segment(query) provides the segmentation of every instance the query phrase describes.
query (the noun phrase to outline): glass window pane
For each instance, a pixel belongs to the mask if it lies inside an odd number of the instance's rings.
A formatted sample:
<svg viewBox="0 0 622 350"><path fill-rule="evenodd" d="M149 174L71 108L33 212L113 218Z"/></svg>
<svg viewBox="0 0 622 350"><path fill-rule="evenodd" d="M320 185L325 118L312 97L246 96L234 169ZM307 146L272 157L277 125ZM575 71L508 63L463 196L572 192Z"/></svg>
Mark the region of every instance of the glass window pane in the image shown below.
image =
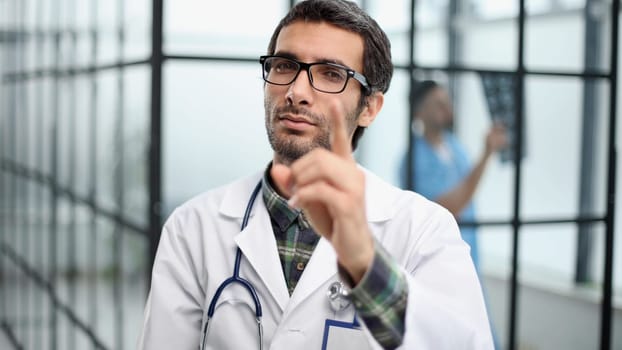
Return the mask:
<svg viewBox="0 0 622 350"><path fill-rule="evenodd" d="M483 17L471 17L467 15L459 15L454 21L453 25L456 29L457 41L456 58L457 62L467 66L484 67L487 69L514 69L518 63L517 59L518 55L518 27L516 17L518 12L508 9L502 18L494 19ZM504 2L494 2L497 3L506 3Z"/></svg>
<svg viewBox="0 0 622 350"><path fill-rule="evenodd" d="M394 63L402 65L408 64L409 56L409 47L410 11L410 1L404 0L395 0L385 1L374 0L366 2L368 6L366 10L369 15L375 19L388 36L391 44L392 59Z"/></svg>
<svg viewBox="0 0 622 350"><path fill-rule="evenodd" d="M91 241L92 237L91 223L92 219L91 210L88 206L80 205L76 205L75 210L75 233L73 237L75 241L73 244L76 250L74 254L75 264L75 298L71 302L76 314L83 322L88 324L89 316L89 309L92 302L89 294L90 290L89 281L92 280L89 269L91 261L91 258L88 246ZM78 333L82 333L80 330Z"/></svg>
<svg viewBox="0 0 622 350"><path fill-rule="evenodd" d="M518 1L507 1L485 0L474 0L471 2L472 6L472 12L477 16L483 19L497 19L509 17L513 16L518 13Z"/></svg>
<svg viewBox="0 0 622 350"><path fill-rule="evenodd" d="M189 198L207 189L222 185L242 176L249 175L263 169L272 158L272 151L267 139L264 123L263 84L260 64L171 62L165 65L164 78L166 84L164 97L163 140L163 168L165 213L169 212L177 205Z"/></svg>
<svg viewBox="0 0 622 350"><path fill-rule="evenodd" d="M81 75L75 77L75 82L76 86L74 103L75 105L75 124L74 128L75 134L75 163L75 176L73 186L77 194L84 198L88 197L92 186L91 180L92 172L91 166L93 161L92 156L93 149L92 130L95 126L93 122L92 114L93 106L93 80L96 77L89 75Z"/></svg>
<svg viewBox="0 0 622 350"><path fill-rule="evenodd" d="M147 212L149 197L149 169L150 119L150 70L148 66L135 66L127 69L124 77L125 91L123 141L123 148L124 152L123 159L123 171L124 211L123 215L132 222L146 226L148 221Z"/></svg>
<svg viewBox="0 0 622 350"><path fill-rule="evenodd" d="M36 47L37 40L37 36L33 35L37 28L37 21L35 8L34 4L24 1L19 2L22 6L21 21L21 29L25 34L23 38L22 47L23 52L21 62L24 71L31 71L35 68L38 55ZM2 18L0 18L0 22L3 22Z"/></svg>
<svg viewBox="0 0 622 350"><path fill-rule="evenodd" d="M25 117L30 107L26 104L27 100L27 86L26 81L20 80L12 85L15 94L13 95L14 101L13 100L14 125L15 126L13 139L15 148L14 149L15 161L21 165L27 164L27 158L28 154L27 151L29 146L28 141L29 120Z"/></svg>
<svg viewBox="0 0 622 350"><path fill-rule="evenodd" d="M479 273L484 293L490 321L495 343L497 349L507 349L508 327L508 322L510 310L510 293L512 238L513 228L510 226L482 226L478 228L477 235L480 261L480 269Z"/></svg>
<svg viewBox="0 0 622 350"><path fill-rule="evenodd" d="M58 290L57 294L60 302L66 304L72 301L69 295L68 290L69 285L66 279L73 269L72 262L69 256L71 254L70 247L70 241L75 239L71 230L71 225L73 205L65 196L61 196L56 199L57 211L56 242L53 248L56 253L56 263L57 275L55 278Z"/></svg>
<svg viewBox="0 0 622 350"><path fill-rule="evenodd" d="M23 164L29 168L39 170L40 162L39 156L40 152L39 148L41 125L39 121L41 110L40 104L41 100L40 91L41 83L41 79L34 79L26 82L24 99L27 107L23 114L22 118L27 121L27 133L25 138L28 142L27 149L27 155Z"/></svg>
<svg viewBox="0 0 622 350"><path fill-rule="evenodd" d="M442 27L435 26L418 29L415 31L414 44L415 48L414 59L416 65L425 66L441 66L445 65L449 62L448 53L448 40L449 42L447 31Z"/></svg>
<svg viewBox="0 0 622 350"><path fill-rule="evenodd" d="M599 285L575 285L574 277L577 249L577 226L573 224L541 225L523 227L520 232L520 279L518 321L518 337L519 347L527 347L547 349L592 349L597 347L599 338L600 300L602 293ZM593 225L592 235L603 237L604 225ZM602 262L594 260L595 265L602 269ZM596 248L602 252L602 244Z"/></svg>
<svg viewBox="0 0 622 350"><path fill-rule="evenodd" d="M525 25L525 61L528 69L539 70L571 71L582 72L585 68L592 69L608 69L610 57L611 28L609 19L610 13L607 5L599 1L594 1L587 11L580 7L570 10L555 9L545 14L528 16ZM592 34L587 39L587 53L592 56L586 62L586 33L589 29Z"/></svg>
<svg viewBox="0 0 622 350"><path fill-rule="evenodd" d="M70 76L59 81L58 89L59 107L58 123L57 127L58 131L57 167L58 171L58 181L61 186L75 192L77 187L80 186L84 195L87 191L86 187L88 178L83 172L90 168L77 161L84 157L83 152L89 152L88 144L84 144L89 134L82 129L85 116L88 116L88 112L83 115L84 105L89 96L84 94L89 92L85 87L84 76Z"/></svg>
<svg viewBox="0 0 622 350"><path fill-rule="evenodd" d="M455 95L454 101L453 126L458 142L462 143L471 167L475 165L481 158L485 149L486 138L494 123L500 116L491 111L492 106L488 102L488 98L492 98L484 88L482 76L470 73L452 75L454 83ZM514 176L515 168L512 162L503 158L501 154L496 153L487 162L483 173L473 198L477 220L481 221L500 220L510 220L513 214L513 200Z"/></svg>
<svg viewBox="0 0 622 350"><path fill-rule="evenodd" d="M415 17L414 52L414 60L416 65L429 66L440 66L445 65L449 62L448 53L448 44L447 19L449 11L449 0L435 1L427 0L429 1L417 1L414 15Z"/></svg>
<svg viewBox="0 0 622 350"><path fill-rule="evenodd" d="M75 55L74 59L77 66L86 66L94 63L92 55L93 37L91 31L95 28L94 18L95 20L95 8L96 2L92 1L78 1L74 2L75 8L73 11L74 18L72 22L72 28L75 32L75 40L74 44Z"/></svg>
<svg viewBox="0 0 622 350"><path fill-rule="evenodd" d="M98 80L97 113L97 157L96 161L97 187L97 203L105 208L114 210L118 208L116 194L117 184L116 177L120 156L118 152L116 133L118 132L119 95L118 80L118 72L109 70L99 73Z"/></svg>
<svg viewBox="0 0 622 350"><path fill-rule="evenodd" d="M117 32L119 23L119 13L118 9L119 3L118 1L98 1L97 16L97 23L98 47L97 51L98 53L97 62L99 65L113 62L117 60L120 56Z"/></svg>
<svg viewBox="0 0 622 350"><path fill-rule="evenodd" d="M164 22L165 52L169 54L208 54L222 56L246 56L255 57L265 53L271 35L274 29L287 10L287 1L281 0L257 1L253 0L209 2L200 0L177 0L166 2L166 8Z"/></svg>
<svg viewBox="0 0 622 350"><path fill-rule="evenodd" d="M60 79L57 87L58 106L57 129L57 181L62 187L68 189L72 187L73 181L71 173L73 165L73 161L72 157L75 149L74 144L76 136L75 129L75 88L73 79L70 77Z"/></svg>
<svg viewBox="0 0 622 350"><path fill-rule="evenodd" d="M95 307L97 319L94 331L103 342L106 347L114 348L115 340L115 321L114 317L115 307L112 283L116 267L116 263L113 259L114 242L116 238L115 231L115 224L102 217L97 217L97 235L96 239L97 253L97 270L98 276L96 288L97 298L97 303Z"/></svg>
<svg viewBox="0 0 622 350"><path fill-rule="evenodd" d="M422 0L416 2L415 14L416 28L422 28L436 26L442 26L446 24L447 19L449 12L449 0Z"/></svg>
<svg viewBox="0 0 622 350"><path fill-rule="evenodd" d="M396 185L401 183L399 168L407 148L408 139L408 94L409 78L406 70L396 70L393 77L389 91L386 95L382 110L361 138L358 149L355 155L358 161L364 166L385 180Z"/></svg>
<svg viewBox="0 0 622 350"><path fill-rule="evenodd" d="M602 82L594 82L595 95L594 110L589 112L586 125L583 121L583 89L587 87L580 80L572 78L553 78L531 77L526 80L526 122L525 157L523 163L523 183L521 197L521 218L573 217L581 213L585 215L600 215L604 213L606 177L606 144L608 127L605 116L606 110L602 108L607 100L607 85ZM582 169L591 180L585 184L588 188L584 197L580 196L581 175ZM587 155L582 165L582 153L590 144L593 148L592 153ZM592 137L583 144L582 138L584 134ZM584 208L580 213L579 209L580 203ZM591 125L595 130L590 133ZM587 206L588 201L593 203Z"/></svg>
<svg viewBox="0 0 622 350"><path fill-rule="evenodd" d="M147 269L151 269L148 263L150 258L146 255L149 250L149 241L141 234L125 230L123 239L124 249L122 272L123 270L122 287L122 307L124 318L124 345L125 349L134 349L142 328L143 318L143 312L145 301L149 286L145 278Z"/></svg>
<svg viewBox="0 0 622 350"><path fill-rule="evenodd" d="M41 104L43 112L39 116L40 123L42 128L40 142L37 146L42 155L41 162L38 169L44 174L48 176L51 172L52 164L52 144L54 128L53 129L54 117L54 113L52 113L54 104L54 84L52 78L42 78L41 96L39 102Z"/></svg>
<svg viewBox="0 0 622 350"><path fill-rule="evenodd" d="M124 1L125 11L124 25L125 33L124 60L142 59L146 58L150 55L151 49L151 34L152 12L152 1L148 0L133 0L129 1ZM176 3L172 1L165 5Z"/></svg>

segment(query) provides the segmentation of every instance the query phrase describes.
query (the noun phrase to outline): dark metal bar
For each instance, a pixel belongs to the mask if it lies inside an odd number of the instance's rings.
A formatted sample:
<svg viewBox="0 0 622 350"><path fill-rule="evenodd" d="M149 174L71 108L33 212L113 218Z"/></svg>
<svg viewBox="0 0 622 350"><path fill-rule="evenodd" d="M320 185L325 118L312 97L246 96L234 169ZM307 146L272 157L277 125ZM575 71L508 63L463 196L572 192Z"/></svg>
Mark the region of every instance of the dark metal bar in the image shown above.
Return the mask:
<svg viewBox="0 0 622 350"><path fill-rule="evenodd" d="M293 8L296 2L296 0L289 0L289 7L290 9Z"/></svg>
<svg viewBox="0 0 622 350"><path fill-rule="evenodd" d="M150 262L148 266L153 266L158 245L161 233L162 219L162 167L161 162L162 154L161 150L162 138L161 130L162 116L162 74L164 57L163 50L163 0L152 0L152 45L151 68L151 118L150 141L149 166L149 205L147 214L149 218L149 235L150 239L149 250ZM151 280L151 268L149 268L147 283L150 284Z"/></svg>
<svg viewBox="0 0 622 350"><path fill-rule="evenodd" d="M68 94L70 105L66 122L69 135L69 144L68 155L69 161L68 184L69 188L75 184L76 176L76 151L77 147L76 134L77 110L76 87L76 78L75 76L70 79ZM77 204L74 202L70 202L69 225L65 234L68 252L68 294L69 300L76 300L76 285L78 266L77 268L76 246L77 232L76 228L77 212ZM67 29L77 25L76 0L71 0L69 5L66 11L72 11L67 24ZM76 65L77 45L77 35L71 35L71 41L69 63L72 67ZM67 327L68 349L76 350L76 331L75 327Z"/></svg>
<svg viewBox="0 0 622 350"><path fill-rule="evenodd" d="M585 70L582 72L558 71L552 71L532 70L524 69L523 74L525 75L542 76L558 77L581 78L606 79L609 77L609 73L597 70ZM417 69L424 71L441 71L453 73L459 72L460 73L484 73L517 74L517 70L495 69L489 69L482 67L470 67L458 65L434 66L427 65L425 66L418 66ZM407 67L397 65L395 68L406 69Z"/></svg>
<svg viewBox="0 0 622 350"><path fill-rule="evenodd" d="M25 151L23 147L26 146L23 139L25 119L23 113L23 85L17 84L12 87L14 89L15 107L13 115L14 121L13 140L14 144L14 158L16 161L25 160ZM12 202L16 209L14 219L15 227L13 227L14 239L14 246L16 250L24 252L24 236L26 232L24 224L24 189L25 183L19 177L14 177L15 195L16 201ZM22 339L26 339L26 326L27 320L25 310L25 302L27 302L27 296L26 291L22 289L26 282L26 278L19 274L16 277L16 285L17 285L14 304L16 312L14 321L15 335L25 343ZM25 46L24 39L17 41L14 52L15 64L16 69L21 69L23 66L23 61ZM16 26L23 31L24 15L24 2L19 2L15 4L15 12Z"/></svg>
<svg viewBox="0 0 622 350"><path fill-rule="evenodd" d="M51 175L46 175L36 170L28 169L7 159L0 159L0 169L24 177L53 189L58 195L67 197L70 201L90 207L98 215L106 218L125 227L130 228L132 232L143 235L147 235L148 230L139 224L131 222L119 213L115 211L108 210L98 205L91 197L84 197L75 193L71 190L58 184Z"/></svg>
<svg viewBox="0 0 622 350"><path fill-rule="evenodd" d="M125 159L124 136L124 126L125 118L124 111L125 101L124 68L120 67L117 73L117 113L115 124L115 137L114 146L118 157L114 177L115 199L120 213L124 212L125 205L124 190L124 165ZM113 256L115 269L115 273L113 279L113 291L114 313L113 319L115 330L115 349L123 350L124 329L123 314L122 282L123 260L123 228L117 223L114 229L114 247ZM124 33L124 0L117 0L117 33L118 37L119 61L123 61L124 46L125 42Z"/></svg>
<svg viewBox="0 0 622 350"><path fill-rule="evenodd" d="M406 156L406 169L405 174L399 174L402 176L406 176L404 183L406 185L406 189L413 190L415 185L413 180L414 176L414 136L412 132L412 118L414 114L413 96L415 85L413 70L415 69L415 41L416 21L415 16L416 4L416 0L410 0L409 45L409 64L408 68L409 78L409 98L408 115L406 119L406 130L408 131L407 138L408 142Z"/></svg>
<svg viewBox="0 0 622 350"><path fill-rule="evenodd" d="M568 224L586 224L603 223L606 221L606 217L602 216L594 216L586 215L584 216L580 216L564 218L536 219L519 220L518 223L521 226ZM458 224L465 227L473 227L506 226L512 224L512 221L500 220L495 221L493 220L483 220L481 221L459 221Z"/></svg>
<svg viewBox="0 0 622 350"><path fill-rule="evenodd" d="M2 81L4 83L11 83L23 80L37 79L47 77L71 77L79 75L83 75L110 70L115 70L124 67L129 67L151 63L147 58L142 60L136 60L99 65L93 65L82 67L72 67L64 69L57 68L51 69L41 69L28 72L24 72L8 73L4 74Z"/></svg>
<svg viewBox="0 0 622 350"><path fill-rule="evenodd" d="M516 74L516 70L497 69L493 69L481 67L473 67L463 66L458 64L433 66L429 65L414 65L414 44L410 44L413 46L412 50L413 60L413 67L396 64L394 68L405 70L412 69L426 71L441 71L453 73L493 73ZM563 77L588 78L600 78L605 79L609 77L609 73L594 69L589 69L582 72L558 71L552 71L530 70L524 69L524 75L548 76ZM258 58L244 57L212 56L193 55L164 55L164 60L179 60L202 61L221 61L231 63L254 63L258 62ZM414 28L409 35L414 35Z"/></svg>
<svg viewBox="0 0 622 350"><path fill-rule="evenodd" d="M259 64L259 60L258 57L253 58L251 57L238 57L216 56L189 55L172 54L174 55L163 55L163 60L185 60L196 61L194 60L203 61L221 61L229 63L255 63Z"/></svg>
<svg viewBox="0 0 622 350"><path fill-rule="evenodd" d="M35 196L37 217L36 224L36 230L39 236L35 245L35 253L36 259L35 266L44 267L43 253L45 244L42 238L45 235L43 214L45 205L44 200L43 185L33 182L38 187ZM36 135L37 140L44 140L44 110L43 105L44 97L44 81L42 80L37 82L36 100L40 103L35 103L36 113ZM40 293L35 300L34 307L36 313L32 315L38 320L43 318L43 306L45 302L45 297L44 293ZM37 335L33 335L34 345L34 349L43 349L43 328L40 321L38 323ZM37 67L41 67L43 64L44 37L38 37L36 46L39 53L36 59ZM43 4L44 0L37 0L35 7L36 9L36 21L40 26L44 21L44 8ZM43 142L38 142L36 149L36 164L43 164L46 147Z"/></svg>
<svg viewBox="0 0 622 350"><path fill-rule="evenodd" d="M87 325L83 323L80 319L72 310L71 306L63 303L56 293L56 289L53 280L47 280L33 268L8 245L0 242L0 252L7 257L22 271L24 275L28 277L43 290L46 292L54 309L64 314L70 322L82 331L98 349L106 349L105 345ZM51 343L50 347L56 347L56 343Z"/></svg>
<svg viewBox="0 0 622 350"><path fill-rule="evenodd" d="M5 73L1 82L5 84L23 80L37 79L47 77L59 76L63 77L88 74L109 70L118 69L122 67L128 67L150 63L150 60L133 60L135 61L119 62L102 65L92 65L83 67L54 70L44 69L27 72ZM427 65L418 65L413 69L425 71L436 71L468 73L495 73L516 74L516 70L500 69L493 69L481 67L470 67L458 65L441 65L437 66ZM609 78L610 74L599 70L584 70L583 72L531 70L525 69L524 74L538 76L564 77L605 79ZM161 59L166 60L212 61L234 63L253 63L258 62L258 58L246 57L211 56L195 55L184 55L174 54L172 55L163 55ZM394 64L396 70L408 70L411 68L407 65Z"/></svg>
<svg viewBox="0 0 622 350"><path fill-rule="evenodd" d="M518 33L518 54L516 78L517 84L515 93L516 109L516 131L515 143L516 147L514 156L515 162L514 193L514 200L512 250L512 260L510 296L510 306L508 338L508 350L515 350L517 346L516 336L517 332L518 316L518 291L519 247L520 219L520 207L521 179L523 136L524 102L525 74L524 54L525 48L525 21L526 15L525 0L519 0Z"/></svg>
<svg viewBox="0 0 622 350"><path fill-rule="evenodd" d="M9 226L9 217L8 213L10 200L9 174L3 174L0 174L0 202L2 206L0 225L0 243L8 242ZM8 149L7 140L9 140L9 134L7 124L9 103L3 90L0 96L0 157L6 157ZM11 332L8 322L8 292L4 286L0 290L0 322L7 327L6 331ZM4 279L8 275L7 264L4 263L4 257L0 256L0 274ZM0 56L3 62L8 62L7 57L7 52L3 44L0 48ZM0 65L0 73L3 75L7 65ZM5 20L8 14L0 14L0 20ZM7 42L6 46L11 45Z"/></svg>
<svg viewBox="0 0 622 350"><path fill-rule="evenodd" d="M598 157L596 153L598 136L597 132L600 121L598 117L599 108L596 103L597 85L598 81L590 80L583 80L583 96L581 154L581 165L579 171L579 194L578 211L580 215L586 214L593 210L595 199L594 183L596 167L595 161ZM575 283L586 283L592 281L594 238L589 231L593 230L591 225L579 225L577 239L577 256L575 268ZM584 69L592 69L596 67L601 55L601 39L599 21L595 20L590 13L591 6L599 0L587 0L584 9L585 30L584 51Z"/></svg>
<svg viewBox="0 0 622 350"><path fill-rule="evenodd" d="M9 97L7 102L8 108L7 118L8 120L7 126L8 134L8 157L17 161L17 141L16 137L17 127L17 89L14 85L6 90L9 90ZM17 192L17 176L10 176L8 182L10 183L9 194L8 218L9 227L11 231L7 233L7 243L17 247L17 234L16 230L18 221L17 216L18 215L16 205L18 193ZM13 289L13 295L8 305L11 309L9 314L7 324L12 327L16 338L19 339L18 329L16 327L18 322L19 314L18 304L19 298L18 288ZM17 61L18 57L15 56L18 50L18 42L14 42L12 46L13 50L8 52L6 57L8 69L17 68ZM6 11L8 15L14 18L18 16L17 10L18 4L14 2L14 9ZM18 278L17 283L20 283Z"/></svg>
<svg viewBox="0 0 622 350"><path fill-rule="evenodd" d="M95 203L97 198L97 147L98 135L97 130L98 110L97 106L98 86L98 76L97 72L93 72L90 76L90 105L89 145L90 155L89 193L88 200L91 203ZM98 321L98 295L97 291L98 283L98 272L97 267L98 249L97 245L98 229L97 220L98 212L93 204L90 211L91 218L90 223L89 250L90 261L89 272L89 298L90 302L89 309L89 324L93 329L97 329ZM91 27L91 39L93 43L91 49L91 62L92 66L96 66L99 45L98 38L98 32L97 9L99 5L98 0L93 0L90 17Z"/></svg>
<svg viewBox="0 0 622 350"><path fill-rule="evenodd" d="M610 71L609 112L608 157L607 196L607 220L605 240L603 296L601 307L601 318L600 349L605 350L611 349L612 327L612 305L614 240L615 208L617 160L616 133L617 99L618 101L618 86L617 82L618 74L618 56L619 48L618 44L619 26L620 0L612 0L611 23L611 42Z"/></svg>
<svg viewBox="0 0 622 350"><path fill-rule="evenodd" d="M29 121L30 117L27 99L27 82L22 82L20 86L16 86L18 93L19 114L17 117L22 121L21 130L23 134L19 136L19 148L21 152L21 157L24 163L28 163L30 146L29 143L30 139L29 130L30 125ZM21 215L21 235L21 249L23 255L30 259L29 239L31 232L29 218L29 182L23 179L19 182L18 191L20 191ZM29 334L32 322L32 316L30 312L30 303L32 292L29 281L21 276L20 276L18 285L24 288L21 294L21 308L19 316L20 326L22 329L22 335L23 343L26 348L30 347L31 338ZM25 66L26 50L26 39L20 42L20 46L16 51L18 65ZM19 26L22 31L26 32L26 24L27 2L20 2L20 13L19 17L21 21Z"/></svg>
<svg viewBox="0 0 622 350"><path fill-rule="evenodd" d="M5 321L4 320L0 326L9 340L16 350L20 350L24 349L24 346L20 343L12 329L10 324Z"/></svg>
<svg viewBox="0 0 622 350"><path fill-rule="evenodd" d="M448 41L447 46L448 52L449 66L459 65L459 58L461 54L461 40L462 40L460 32L456 30L456 26L454 24L459 14L460 4L460 0L449 0L449 3L447 7L447 20L445 26L445 30L447 31ZM456 78L454 73L449 78L447 89L450 95L454 105L456 105L457 98L458 96L456 92Z"/></svg>
<svg viewBox="0 0 622 350"><path fill-rule="evenodd" d="M58 260L57 256L58 236L58 202L60 195L57 186L51 187L50 206L50 230L48 250L48 254L49 279L52 290L56 290L56 281L58 273ZM49 147L51 163L51 170L50 179L52 183L57 183L58 174L59 124L60 115L59 92L60 85L58 76L53 76L53 81L52 104L51 113L53 120L51 130L51 143ZM56 304L50 302L50 317L49 321L50 337L50 350L56 350L58 346L58 316ZM54 37L54 45L53 66L57 68L60 64L60 36ZM60 18L60 5L54 6L56 19Z"/></svg>

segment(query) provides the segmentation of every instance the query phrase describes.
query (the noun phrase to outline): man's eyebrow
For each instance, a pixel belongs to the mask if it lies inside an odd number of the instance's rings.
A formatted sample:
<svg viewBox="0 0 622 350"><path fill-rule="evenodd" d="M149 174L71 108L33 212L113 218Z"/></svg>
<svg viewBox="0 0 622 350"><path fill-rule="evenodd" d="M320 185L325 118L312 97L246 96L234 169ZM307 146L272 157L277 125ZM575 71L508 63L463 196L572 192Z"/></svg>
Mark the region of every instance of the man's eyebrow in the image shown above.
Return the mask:
<svg viewBox="0 0 622 350"><path fill-rule="evenodd" d="M350 68L349 67L348 65L347 65L342 61L338 59L330 58L320 58L315 62L330 63L331 63L346 67Z"/></svg>
<svg viewBox="0 0 622 350"><path fill-rule="evenodd" d="M311 62L305 62L308 63L331 63L343 66L349 68L349 66L347 65L342 61L338 59L332 58L319 58ZM284 51L279 51L274 53L274 55L275 55L296 60L298 60L298 56L295 54L290 52Z"/></svg>
<svg viewBox="0 0 622 350"><path fill-rule="evenodd" d="M292 59L297 60L297 56L294 54L290 52L284 51L277 51L279 52L275 52L274 55L278 56Z"/></svg>

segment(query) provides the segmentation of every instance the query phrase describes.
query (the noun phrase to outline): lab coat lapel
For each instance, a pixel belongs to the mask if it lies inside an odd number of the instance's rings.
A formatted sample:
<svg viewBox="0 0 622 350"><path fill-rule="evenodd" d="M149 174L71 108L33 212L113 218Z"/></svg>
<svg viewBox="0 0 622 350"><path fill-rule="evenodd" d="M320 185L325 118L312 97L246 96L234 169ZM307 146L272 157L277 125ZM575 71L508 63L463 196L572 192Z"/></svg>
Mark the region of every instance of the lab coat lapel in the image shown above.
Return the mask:
<svg viewBox="0 0 622 350"><path fill-rule="evenodd" d="M255 204L255 208L246 228L235 236L235 241L242 252L244 257L250 264L257 273L266 287L277 303L283 312L287 304L289 297L278 254L276 242L269 217L260 193Z"/></svg>
<svg viewBox="0 0 622 350"><path fill-rule="evenodd" d="M305 300L310 294L314 292L328 280L337 273L337 262L334 250L330 243L325 239L321 237L311 257L309 262L301 276L301 277L295 288L290 301L285 311L283 319Z"/></svg>

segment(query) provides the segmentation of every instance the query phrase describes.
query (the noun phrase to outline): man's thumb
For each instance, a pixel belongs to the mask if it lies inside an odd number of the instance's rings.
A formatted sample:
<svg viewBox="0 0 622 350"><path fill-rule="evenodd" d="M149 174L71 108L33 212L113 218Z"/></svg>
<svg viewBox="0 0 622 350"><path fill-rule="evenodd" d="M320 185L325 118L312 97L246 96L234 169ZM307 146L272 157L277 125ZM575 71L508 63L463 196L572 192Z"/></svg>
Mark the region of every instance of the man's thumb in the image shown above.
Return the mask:
<svg viewBox="0 0 622 350"><path fill-rule="evenodd" d="M282 196L287 199L291 198L292 192L293 180L291 170L287 166L280 164L273 164L270 170L270 174L276 191Z"/></svg>

